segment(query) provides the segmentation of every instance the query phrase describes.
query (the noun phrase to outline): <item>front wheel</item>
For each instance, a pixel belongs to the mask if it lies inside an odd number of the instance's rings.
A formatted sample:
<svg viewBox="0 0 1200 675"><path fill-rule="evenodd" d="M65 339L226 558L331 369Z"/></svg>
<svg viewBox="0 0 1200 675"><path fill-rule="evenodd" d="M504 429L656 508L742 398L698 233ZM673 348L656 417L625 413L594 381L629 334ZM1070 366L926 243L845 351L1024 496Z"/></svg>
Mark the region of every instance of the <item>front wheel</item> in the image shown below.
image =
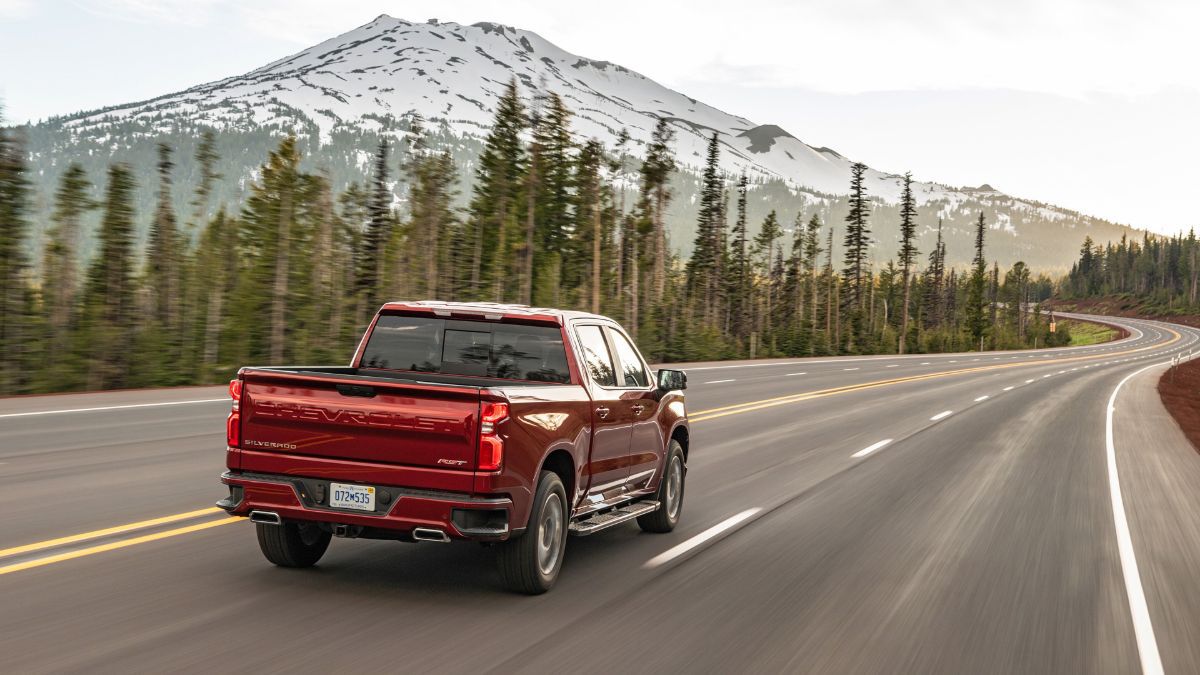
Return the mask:
<svg viewBox="0 0 1200 675"><path fill-rule="evenodd" d="M300 568L312 567L323 555L331 542L331 533L323 530L315 523L284 523L280 525L272 525L256 523L257 536L261 551L268 561L281 567Z"/></svg>
<svg viewBox="0 0 1200 675"><path fill-rule="evenodd" d="M531 595L544 593L554 586L562 564L569 519L565 489L558 475L549 471L543 471L540 475L528 526L521 536L502 543L498 548L498 565L504 584L510 590Z"/></svg>
<svg viewBox="0 0 1200 675"><path fill-rule="evenodd" d="M682 447L677 440L672 439L669 444L664 474L659 487L656 498L660 503L660 507L655 511L638 517L637 522L643 531L655 533L667 533L674 529L679 520L683 504L686 470Z"/></svg>

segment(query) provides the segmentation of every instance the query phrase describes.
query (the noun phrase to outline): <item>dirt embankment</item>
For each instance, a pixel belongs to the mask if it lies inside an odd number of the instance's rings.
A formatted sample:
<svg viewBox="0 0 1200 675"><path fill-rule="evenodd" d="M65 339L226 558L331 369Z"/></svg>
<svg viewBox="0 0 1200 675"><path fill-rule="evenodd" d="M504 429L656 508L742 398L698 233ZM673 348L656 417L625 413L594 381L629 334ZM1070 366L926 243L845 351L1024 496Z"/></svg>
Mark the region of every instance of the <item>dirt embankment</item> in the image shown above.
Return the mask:
<svg viewBox="0 0 1200 675"><path fill-rule="evenodd" d="M1056 311L1107 315L1111 316L1171 322L1200 328L1200 315L1190 314L1167 314L1149 311L1135 299L1124 297L1104 297L1098 298L1063 300L1048 300L1042 307Z"/></svg>
<svg viewBox="0 0 1200 675"><path fill-rule="evenodd" d="M1174 418L1197 450L1200 451L1200 359L1193 359L1165 372L1158 383L1158 390L1164 405Z"/></svg>

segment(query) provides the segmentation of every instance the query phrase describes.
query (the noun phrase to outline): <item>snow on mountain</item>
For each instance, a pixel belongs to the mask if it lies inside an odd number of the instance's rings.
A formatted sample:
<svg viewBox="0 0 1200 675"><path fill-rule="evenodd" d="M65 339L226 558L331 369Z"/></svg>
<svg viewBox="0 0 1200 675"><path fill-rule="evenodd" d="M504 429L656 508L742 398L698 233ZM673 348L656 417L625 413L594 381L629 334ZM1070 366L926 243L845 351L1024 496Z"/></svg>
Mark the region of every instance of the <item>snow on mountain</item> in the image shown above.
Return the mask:
<svg viewBox="0 0 1200 675"><path fill-rule="evenodd" d="M716 130L724 146L723 165L729 171L784 178L798 187L825 194L845 193L852 161L827 148L814 148L774 125L760 125L717 109L662 86L640 74L610 62L590 60L566 52L535 33L496 24L413 23L383 15L361 27L243 75L198 86L182 92L73 119L68 128L93 128L115 118L162 119L163 132L169 130L170 118L179 114L222 129L290 123L298 112L315 123L326 141L340 124L379 130L381 114L400 117L417 112L427 120L443 121L459 135L485 136L493 115L493 107L507 82L515 76L528 94L552 90L560 94L576 114L572 127L583 137L595 137L612 144L621 128L627 129L635 142L647 142L658 117L668 117L677 126L676 153L682 164L698 169L709 135ZM866 179L870 193L892 202L899 198L898 177L870 170ZM921 201L946 198L951 191L935 184L920 184Z"/></svg>
<svg viewBox="0 0 1200 675"><path fill-rule="evenodd" d="M535 33L497 24L415 23L382 15L363 26L242 75L202 85L151 100L51 120L43 126L42 166L52 174L61 169L52 165L56 149L87 147L87 155L119 155L123 146L172 134L186 163L188 136L205 126L242 139L259 130L292 131L320 146L333 146L341 133L405 135L397 121L418 114L444 137L478 145L489 129L496 101L511 78L517 79L527 100L536 101L546 91L558 92L575 114L571 125L578 137L595 137L612 147L621 128L629 132L637 156L660 116L669 119L676 129L675 155L684 169L698 174L709 135L716 131L723 146L722 165L731 175L744 172L761 185L776 181L787 187L785 197L766 197L772 208L800 210L823 204L825 218L840 222L837 203L848 189L852 160L826 147L813 147L774 124L759 124L702 103L615 63L588 59L564 51ZM1105 234L1116 236L1126 228L1055 207L1012 198L986 185L972 189L922 182L914 185L923 213L946 219L949 236L969 231L969 220L984 209L994 230L1013 239L1000 261L1050 256L1056 265L1069 260L1078 244L1058 248L1083 236L1075 227L1101 228ZM870 169L866 175L867 193L893 205L900 196L900 176ZM674 244L686 249L694 219L690 213L676 213ZM1047 241L1015 241L1018 236L1050 224L1055 228L1052 253L1042 250ZM371 147L337 148L349 165L367 169ZM244 166L234 167L243 181L261 160L239 145ZM932 237L936 221L922 220L922 238ZM470 152L460 160L469 181Z"/></svg>

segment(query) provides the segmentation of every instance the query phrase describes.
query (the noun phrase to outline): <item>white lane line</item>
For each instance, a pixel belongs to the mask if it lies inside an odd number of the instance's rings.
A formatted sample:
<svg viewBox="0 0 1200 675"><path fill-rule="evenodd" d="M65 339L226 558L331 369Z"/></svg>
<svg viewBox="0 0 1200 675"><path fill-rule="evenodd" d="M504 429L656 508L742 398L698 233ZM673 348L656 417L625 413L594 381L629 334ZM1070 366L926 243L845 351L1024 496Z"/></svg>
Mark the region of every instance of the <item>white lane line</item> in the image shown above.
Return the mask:
<svg viewBox="0 0 1200 675"><path fill-rule="evenodd" d="M1115 402L1119 392L1126 382L1136 375L1159 364L1152 364L1129 374L1116 385L1109 399L1106 412L1106 452L1110 494L1120 559L1143 675L1162 675L1163 668L1138 568L1127 517L1123 502L1116 460L1114 438L1114 421Z"/></svg>
<svg viewBox="0 0 1200 675"><path fill-rule="evenodd" d="M51 410L16 413L0 414L0 418L4 418L58 414L126 409L165 406L219 402L230 402L230 398L224 398L181 401L122 405L72 409Z"/></svg>
<svg viewBox="0 0 1200 675"><path fill-rule="evenodd" d="M756 507L741 512L704 531L656 556L645 563L644 568L654 568L671 561L743 522L762 511L761 508Z"/></svg>
<svg viewBox="0 0 1200 675"><path fill-rule="evenodd" d="M721 379L723 380L708 381L701 384L715 384L722 383L735 382L737 379Z"/></svg>
<svg viewBox="0 0 1200 675"><path fill-rule="evenodd" d="M937 421L945 418L954 413L950 410L946 410L935 415L930 418L930 421Z"/></svg>
<svg viewBox="0 0 1200 675"><path fill-rule="evenodd" d="M1058 374L1063 374L1067 372L1065 369L1063 370L1058 371Z"/></svg>
<svg viewBox="0 0 1200 675"><path fill-rule="evenodd" d="M797 372L793 373L788 373L784 375L786 376L794 376L805 375L808 373L804 372Z"/></svg>
<svg viewBox="0 0 1200 675"><path fill-rule="evenodd" d="M1003 389L1003 391L1010 391L1015 388L1013 387L1015 386L1008 386Z"/></svg>
<svg viewBox="0 0 1200 675"><path fill-rule="evenodd" d="M890 364L885 367L890 368L894 368L899 366L896 364Z"/></svg>
<svg viewBox="0 0 1200 675"><path fill-rule="evenodd" d="M930 365L930 362L923 362L919 365Z"/></svg>
<svg viewBox="0 0 1200 675"><path fill-rule="evenodd" d="M847 371L855 371L860 369L858 367L854 367L852 368L845 368L842 370Z"/></svg>
<svg viewBox="0 0 1200 675"><path fill-rule="evenodd" d="M988 399L990 395L983 395L974 399L974 402L980 402Z"/></svg>
<svg viewBox="0 0 1200 675"><path fill-rule="evenodd" d="M893 439L885 439L869 446L851 455L852 458L859 458L864 457L882 448L891 443Z"/></svg>
<svg viewBox="0 0 1200 675"><path fill-rule="evenodd" d="M1052 372L1051 374L1047 374L1043 375L1043 379L1045 379L1053 376Z"/></svg>
<svg viewBox="0 0 1200 675"><path fill-rule="evenodd" d="M1031 383L1035 381L1034 379L1027 379L1025 382L1026 384Z"/></svg>

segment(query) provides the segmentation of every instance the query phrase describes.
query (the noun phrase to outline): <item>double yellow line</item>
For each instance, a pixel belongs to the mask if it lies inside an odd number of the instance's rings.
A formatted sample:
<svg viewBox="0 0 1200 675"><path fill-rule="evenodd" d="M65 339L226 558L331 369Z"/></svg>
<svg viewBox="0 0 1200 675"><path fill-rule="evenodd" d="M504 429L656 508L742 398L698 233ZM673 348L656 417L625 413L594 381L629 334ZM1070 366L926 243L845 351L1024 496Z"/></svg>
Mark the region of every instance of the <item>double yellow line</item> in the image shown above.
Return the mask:
<svg viewBox="0 0 1200 675"><path fill-rule="evenodd" d="M0 575L16 572L95 554L168 538L241 521L237 518L223 517L218 519L84 548L17 563L0 566ZM140 530L217 513L225 513L220 509L211 507L92 531L0 550L0 559L21 555L118 534Z"/></svg>
<svg viewBox="0 0 1200 675"><path fill-rule="evenodd" d="M1056 359L1019 361L875 381L771 398L697 411L690 415L690 422L700 422L781 405L898 384L979 372L1029 366L1036 366L1088 360L1106 359L1147 350L1164 348L1180 340L1183 336L1174 330L1163 327L1174 336L1165 343L1108 354L1089 355ZM52 555L0 567L0 575L16 572L213 528L223 525L240 522L245 519L222 516L221 518ZM224 512L217 508L211 507L58 538L0 550L0 559L26 554L118 534L136 531Z"/></svg>

